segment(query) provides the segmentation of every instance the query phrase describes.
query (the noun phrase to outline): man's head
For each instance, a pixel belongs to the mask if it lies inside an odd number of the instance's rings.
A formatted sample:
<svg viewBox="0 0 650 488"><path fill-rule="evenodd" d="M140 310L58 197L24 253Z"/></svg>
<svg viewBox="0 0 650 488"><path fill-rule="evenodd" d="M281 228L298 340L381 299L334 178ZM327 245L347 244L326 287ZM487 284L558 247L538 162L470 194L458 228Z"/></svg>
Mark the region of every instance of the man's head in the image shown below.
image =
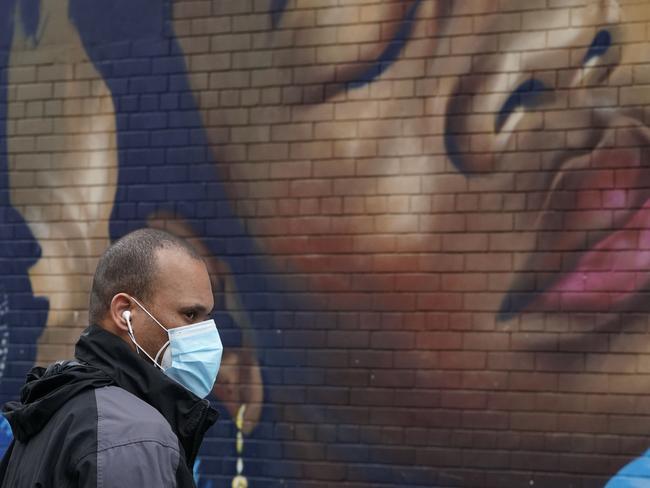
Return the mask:
<svg viewBox="0 0 650 488"><path fill-rule="evenodd" d="M90 321L101 326L128 341L128 328L124 315L125 310L130 312L133 331L140 344L152 357L167 340L166 334L135 301L140 302L166 329L182 326L205 320L213 308L213 296L209 275L202 259L191 246L181 239L166 232L154 229L140 229L124 236L108 248L99 261L93 280L89 310Z"/></svg>

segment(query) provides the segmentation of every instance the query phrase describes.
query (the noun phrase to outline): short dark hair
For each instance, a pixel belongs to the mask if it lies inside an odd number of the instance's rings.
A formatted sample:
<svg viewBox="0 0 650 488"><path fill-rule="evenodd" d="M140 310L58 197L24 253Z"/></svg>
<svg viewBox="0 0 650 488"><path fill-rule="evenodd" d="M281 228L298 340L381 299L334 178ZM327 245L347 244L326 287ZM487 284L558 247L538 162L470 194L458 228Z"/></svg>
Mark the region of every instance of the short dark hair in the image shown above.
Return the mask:
<svg viewBox="0 0 650 488"><path fill-rule="evenodd" d="M106 315L109 309L112 298L119 293L126 293L140 300L148 300L152 294L152 286L157 270L156 251L161 249L172 248L183 250L190 256L198 260L202 259L195 249L184 240L165 231L148 228L142 228L127 234L108 247L100 258L94 274L89 303L89 319L91 324L98 324Z"/></svg>

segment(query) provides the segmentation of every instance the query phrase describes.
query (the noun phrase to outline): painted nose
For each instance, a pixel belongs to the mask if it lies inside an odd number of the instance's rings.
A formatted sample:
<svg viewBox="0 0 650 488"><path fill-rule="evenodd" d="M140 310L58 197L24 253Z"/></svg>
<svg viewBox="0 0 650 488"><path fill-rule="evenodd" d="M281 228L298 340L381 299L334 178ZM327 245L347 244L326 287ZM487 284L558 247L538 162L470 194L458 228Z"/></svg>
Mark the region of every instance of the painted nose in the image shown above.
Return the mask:
<svg viewBox="0 0 650 488"><path fill-rule="evenodd" d="M499 154L506 152L558 149L559 145L553 142L554 121L545 119L547 111L559 110L558 97L569 95L571 99L570 105L565 107L567 114L575 109L587 107L611 106L611 101L594 88L604 85L620 63L620 49L614 49L615 37L621 30L616 26L598 28L589 43L585 45L583 32L576 30L565 47L572 53L570 63L566 68L558 69L552 77L544 68L554 53L532 58L526 72L522 72L508 94L499 93L492 88L507 82L509 78L500 73L488 76L470 73L460 80L448 103L445 124L445 147L450 160L459 171L468 177L500 170ZM591 138L599 139L599 130L594 130ZM510 54L504 53L504 58Z"/></svg>

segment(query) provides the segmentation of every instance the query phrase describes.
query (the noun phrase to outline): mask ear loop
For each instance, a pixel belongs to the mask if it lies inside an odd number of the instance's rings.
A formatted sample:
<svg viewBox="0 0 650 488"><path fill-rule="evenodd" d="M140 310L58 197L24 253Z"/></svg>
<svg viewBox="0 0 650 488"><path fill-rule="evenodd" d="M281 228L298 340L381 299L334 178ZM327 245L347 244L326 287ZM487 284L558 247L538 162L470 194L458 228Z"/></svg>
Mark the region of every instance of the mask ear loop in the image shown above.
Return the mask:
<svg viewBox="0 0 650 488"><path fill-rule="evenodd" d="M154 363L156 363L162 370L162 366L158 363L158 360L160 356L170 343L169 339L161 348L158 352L155 357Z"/></svg>
<svg viewBox="0 0 650 488"><path fill-rule="evenodd" d="M170 343L169 339L164 345L163 345L156 355L154 359L139 345L135 339L130 320L130 316L127 316L126 319L130 338L134 343L138 349L142 351L154 364L156 366L162 370L162 366L158 363L158 359L160 355ZM168 333L168 329L167 329L136 299L133 297L131 297L140 308L158 325L166 332Z"/></svg>
<svg viewBox="0 0 650 488"><path fill-rule="evenodd" d="M168 329L163 326L143 305L136 299L133 297L131 297L140 308L158 325L164 330L168 333Z"/></svg>
<svg viewBox="0 0 650 488"><path fill-rule="evenodd" d="M161 368L159 364L148 354L144 348L142 348L136 340L133 331L130 318L128 315L127 317L125 317L127 324L129 337L136 346L138 350L143 352L157 367Z"/></svg>

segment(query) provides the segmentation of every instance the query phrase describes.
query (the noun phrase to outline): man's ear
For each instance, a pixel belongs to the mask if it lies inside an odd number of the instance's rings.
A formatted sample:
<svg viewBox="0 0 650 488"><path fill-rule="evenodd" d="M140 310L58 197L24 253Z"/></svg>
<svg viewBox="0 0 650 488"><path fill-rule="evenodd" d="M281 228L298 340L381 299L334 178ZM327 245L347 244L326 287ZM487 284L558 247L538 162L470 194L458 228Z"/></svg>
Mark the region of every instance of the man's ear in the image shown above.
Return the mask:
<svg viewBox="0 0 650 488"><path fill-rule="evenodd" d="M132 321L132 303L128 296L124 293L118 293L112 298L107 316L103 324L102 325L114 333L121 336L128 334L128 326L125 314L128 313Z"/></svg>
<svg viewBox="0 0 650 488"><path fill-rule="evenodd" d="M241 333L241 344L237 347L227 347L224 351L218 376L212 393L224 406L234 421L241 406L246 404L243 429L244 434L250 433L258 423L262 411L264 396L263 382L252 334L252 327L239 296L232 270L226 262L213 254L192 228L185 220L167 212L157 212L148 219L149 227L164 230L187 240L204 259L209 273L215 298L215 308L228 313Z"/></svg>

